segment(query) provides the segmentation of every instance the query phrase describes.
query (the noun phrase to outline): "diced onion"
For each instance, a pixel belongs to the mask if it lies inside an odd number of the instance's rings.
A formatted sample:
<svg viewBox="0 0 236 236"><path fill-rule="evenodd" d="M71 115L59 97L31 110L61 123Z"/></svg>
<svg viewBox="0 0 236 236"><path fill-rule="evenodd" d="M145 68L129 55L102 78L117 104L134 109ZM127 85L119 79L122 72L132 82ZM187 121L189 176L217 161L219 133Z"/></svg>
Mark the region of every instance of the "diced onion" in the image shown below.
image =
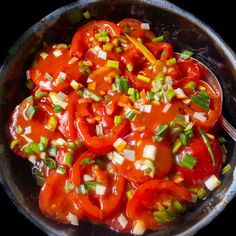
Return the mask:
<svg viewBox="0 0 236 236"><path fill-rule="evenodd" d="M96 194L99 195L104 195L106 190L106 186L100 185L102 184L97 184L96 187Z"/></svg>
<svg viewBox="0 0 236 236"><path fill-rule="evenodd" d="M112 160L113 163L116 164L122 165L124 161L124 157L117 153L118 152L113 152L113 156L114 156Z"/></svg>
<svg viewBox="0 0 236 236"><path fill-rule="evenodd" d="M149 23L141 23L141 29L150 30L150 26Z"/></svg>
<svg viewBox="0 0 236 236"><path fill-rule="evenodd" d="M66 217L67 220L73 225L79 226L77 225L79 225L77 216L76 216L70 212L69 213Z"/></svg>
<svg viewBox="0 0 236 236"><path fill-rule="evenodd" d="M143 235L146 230L146 226L143 221L137 220L135 224L133 229L131 231L132 234L137 235Z"/></svg>
<svg viewBox="0 0 236 236"><path fill-rule="evenodd" d="M62 80L65 81L65 80L67 76L68 75L64 72L59 72L58 77L57 78Z"/></svg>
<svg viewBox="0 0 236 236"><path fill-rule="evenodd" d="M25 135L30 134L31 134L32 131L31 126L27 126L25 129L24 133Z"/></svg>
<svg viewBox="0 0 236 236"><path fill-rule="evenodd" d="M143 158L146 158L154 161L156 156L157 149L156 146L152 145L145 145L144 149L143 150Z"/></svg>
<svg viewBox="0 0 236 236"><path fill-rule="evenodd" d="M87 174L84 174L83 179L86 183L88 181L92 181L95 179L93 177Z"/></svg>
<svg viewBox="0 0 236 236"><path fill-rule="evenodd" d="M134 150L124 149L123 152L124 158L130 161L135 161L135 151Z"/></svg>
<svg viewBox="0 0 236 236"><path fill-rule="evenodd" d="M204 114L204 113L199 112L195 112L193 116L193 117L202 122L205 122L207 119Z"/></svg>
<svg viewBox="0 0 236 236"><path fill-rule="evenodd" d="M181 88L178 88L174 90L176 93L176 97L179 99L183 99L187 98L186 94L184 92Z"/></svg>
<svg viewBox="0 0 236 236"><path fill-rule="evenodd" d="M208 190L212 191L221 184L221 181L214 175L213 174L210 178L205 181L205 185L208 189Z"/></svg>
<svg viewBox="0 0 236 236"><path fill-rule="evenodd" d="M167 113L170 108L171 108L172 104L169 103L165 104L165 105L162 111L163 113Z"/></svg>
<svg viewBox="0 0 236 236"><path fill-rule="evenodd" d="M98 54L99 51L102 51L101 47L97 46L96 46L92 49L95 54Z"/></svg>
<svg viewBox="0 0 236 236"><path fill-rule="evenodd" d="M155 169L154 165L152 161L147 159L142 159L144 160L139 160L134 163L135 168L138 170L147 171L148 169L148 174L146 174L153 178L155 174Z"/></svg>
<svg viewBox="0 0 236 236"><path fill-rule="evenodd" d="M127 143L126 141L121 138L118 138L113 144L113 146L116 150L120 152L121 151L126 147Z"/></svg>
<svg viewBox="0 0 236 236"><path fill-rule="evenodd" d="M150 113L152 108L152 105L141 105L140 107L140 111L143 112Z"/></svg>
<svg viewBox="0 0 236 236"><path fill-rule="evenodd" d="M98 56L97 54L98 58L105 60L107 59L107 52L101 50L99 51L98 52Z"/></svg>
<svg viewBox="0 0 236 236"><path fill-rule="evenodd" d="M49 96L53 104L61 106L63 109L67 109L66 108L68 105L67 101L66 103L65 101L67 97L67 95L66 95L62 92L61 91L57 93L55 92L51 92L50 91Z"/></svg>
<svg viewBox="0 0 236 236"><path fill-rule="evenodd" d="M128 222L124 215L121 213L117 218L117 219L119 223L122 227L123 229L127 226Z"/></svg>
<svg viewBox="0 0 236 236"><path fill-rule="evenodd" d="M54 51L53 52L54 56L57 57L61 56L62 54L61 50L56 50Z"/></svg>

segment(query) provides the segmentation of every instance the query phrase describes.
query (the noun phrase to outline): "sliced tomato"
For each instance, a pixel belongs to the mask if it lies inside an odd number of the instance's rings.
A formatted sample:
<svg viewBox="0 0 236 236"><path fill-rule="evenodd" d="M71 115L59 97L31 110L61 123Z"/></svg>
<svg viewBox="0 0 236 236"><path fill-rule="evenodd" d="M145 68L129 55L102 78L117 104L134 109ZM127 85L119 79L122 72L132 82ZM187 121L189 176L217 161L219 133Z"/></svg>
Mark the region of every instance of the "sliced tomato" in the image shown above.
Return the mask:
<svg viewBox="0 0 236 236"><path fill-rule="evenodd" d="M150 180L153 178L161 178L167 176L170 172L172 168L173 164L173 159L171 149L169 145L166 141L158 142L152 142L152 134L136 133L132 133L124 138L128 145L126 149L135 151L135 161L130 161L126 159L124 161L121 165L117 165L118 168L121 174L130 181L140 183ZM143 157L143 151L146 145L152 145L156 147L156 153L155 160L153 164L153 168L155 168L154 176L150 176L150 173L144 171L136 168L135 164L141 161L141 162L145 160Z"/></svg>
<svg viewBox="0 0 236 236"><path fill-rule="evenodd" d="M164 202L168 200L177 200L181 202L191 202L191 193L185 187L180 184L175 183L171 181L163 180L152 180L147 182L146 182L138 187L134 193L132 197L128 202L127 207L127 214L133 221L137 220L141 220L145 224L147 229L155 230L161 227L163 225L153 217L153 213L157 204Z"/></svg>
<svg viewBox="0 0 236 236"><path fill-rule="evenodd" d="M209 111L204 110L199 106L191 102L189 106L185 105L183 107L184 112L189 115L196 125L196 126L201 127L205 130L208 130L213 127L218 120L220 116L222 108L221 103L221 98L217 95L215 93L212 89L207 83L203 81L199 81L199 85L205 88L207 92L210 96L210 106ZM195 115L195 112L203 112L203 113L206 118L206 120L204 121L197 119Z"/></svg>
<svg viewBox="0 0 236 236"><path fill-rule="evenodd" d="M104 31L108 31L109 35L107 36L115 37L119 37L119 36L121 32L121 28L119 27L114 23L109 21L102 20L100 21L92 21L80 27L76 32L73 37L71 45L71 56L76 56L80 58L86 50L95 46L99 44L95 37L95 34Z"/></svg>
<svg viewBox="0 0 236 236"><path fill-rule="evenodd" d="M75 186L79 186L82 184L86 184L83 179L85 174L89 174L98 184L101 184L106 187L104 195L97 195L95 191L90 191L84 194L74 192L73 197L74 201L84 210L84 214L88 217L93 220L104 220L115 214L123 200L124 196L125 184L125 179L117 173L111 174L106 171L108 170L99 169L99 167L92 163L88 165L83 165L83 160L86 159L94 160L98 155L87 151L81 155L74 165L71 174L71 178Z"/></svg>
<svg viewBox="0 0 236 236"><path fill-rule="evenodd" d="M52 131L47 129L46 126L50 117L47 111L43 107L39 107L39 109L33 116L31 120L27 116L27 111L29 107L34 105L34 101L30 98L26 98L25 100L15 108L9 120L9 137L10 141L14 140L18 140L19 144L15 146L14 151L18 155L27 158L34 153L29 153L24 152L24 146L32 142L36 143L40 143L40 137L44 137L48 138L51 143L51 139L57 139L63 137L58 130ZM37 156L35 152L34 154ZM29 131L26 130L29 129Z"/></svg>
<svg viewBox="0 0 236 236"><path fill-rule="evenodd" d="M124 33L128 33L131 36L137 38L147 39L151 39L155 37L155 36L150 30L142 29L141 26L142 22L136 19L130 18L126 18L122 20L118 23L118 26L122 28Z"/></svg>
<svg viewBox="0 0 236 236"><path fill-rule="evenodd" d="M81 73L79 69L79 63L80 62L76 61L70 64L69 62L71 58L70 57L70 49L62 47L60 48L55 48L51 47L46 50L42 52L47 54L44 59L41 52L37 56L35 62L36 64L29 69L31 78L37 86L47 91L57 91L64 90L69 87L72 80L78 81L81 77ZM59 53L58 55L55 53Z"/></svg>
<svg viewBox="0 0 236 236"><path fill-rule="evenodd" d="M222 166L222 162L223 156L221 148L216 139L217 138L211 139L209 139L213 152L215 160L215 165L213 165L212 159L210 154L207 148L200 135L198 135L193 138L192 138L187 146L180 149L177 156L178 161L182 160L186 154L190 154L196 158L196 164L193 168L192 170L178 164L177 169L182 173L184 177L184 181L189 185L202 186L207 179L212 175L213 175L219 176Z"/></svg>
<svg viewBox="0 0 236 236"><path fill-rule="evenodd" d="M82 119L77 119L76 124L78 135L89 149L97 153L106 153L112 150L113 146L113 144L116 140L117 138L125 136L129 131L130 129L129 130L130 125L128 120L127 119L123 119L121 124L120 124L116 126L114 125L104 130L105 131L107 130L104 135L98 136L90 132L89 126L86 120ZM110 120L114 123L113 119L108 119ZM105 125L105 123L102 124Z"/></svg>
<svg viewBox="0 0 236 236"><path fill-rule="evenodd" d="M66 224L70 224L70 223L66 217L71 213L71 214L75 215L78 219L78 220L82 218L83 217L83 213L82 209L75 205L72 199L70 191L68 194L65 190L65 185L68 180L68 176L66 175L60 174L54 171L52 171L47 178L44 184L41 189L39 197L39 203L40 209L44 215L45 215L49 218L60 223Z"/></svg>

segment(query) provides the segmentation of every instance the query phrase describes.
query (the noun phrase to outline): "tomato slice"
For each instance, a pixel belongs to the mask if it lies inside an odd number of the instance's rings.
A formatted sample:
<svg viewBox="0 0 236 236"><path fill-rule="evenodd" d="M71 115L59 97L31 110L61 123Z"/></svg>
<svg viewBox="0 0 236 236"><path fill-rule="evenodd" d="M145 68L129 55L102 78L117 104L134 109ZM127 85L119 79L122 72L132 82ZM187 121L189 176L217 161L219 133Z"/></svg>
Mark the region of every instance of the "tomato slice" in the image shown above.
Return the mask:
<svg viewBox="0 0 236 236"><path fill-rule="evenodd" d="M95 36L95 34L103 31L107 31L109 32L109 36L114 37L119 37L119 36L121 32L121 28L119 27L114 23L109 21L102 20L100 21L92 21L80 27L76 32L73 37L71 45L71 56L76 56L80 58L81 58L84 52L89 48L91 48L99 44L98 43L98 42L94 36Z"/></svg>
<svg viewBox="0 0 236 236"><path fill-rule="evenodd" d="M87 151L81 155L74 165L71 174L71 178L75 186L79 186L82 184L87 185L83 178L85 174L89 174L98 184L101 184L106 187L105 194L103 195L97 195L95 191L91 191L83 194L74 192L73 197L74 201L84 210L84 214L88 217L93 220L104 220L115 214L120 205L123 200L125 187L125 179L117 173L111 174L107 172L107 170L100 169L97 165L93 164L84 165L82 160L87 159L94 160L98 155L94 153Z"/></svg>
<svg viewBox="0 0 236 236"><path fill-rule="evenodd" d="M65 185L68 180L68 176L66 175L60 174L54 171L52 171L47 178L44 184L41 189L39 197L39 203L40 209L44 215L45 215L49 218L60 223L66 224L70 224L70 222L66 218L68 215L70 213L74 215L79 219L83 218L83 213L82 209L75 205L72 199L70 191L68 194L65 190Z"/></svg>
<svg viewBox="0 0 236 236"><path fill-rule="evenodd" d="M25 158L27 158L33 153L26 153L24 150L24 146L32 142L36 143L40 143L40 137L44 137L48 138L50 143L52 139L57 139L62 137L61 133L56 130L54 131L46 129L46 126L50 117L47 111L41 106L38 111L33 115L32 119L30 119L26 116L28 108L38 104L29 97L22 101L22 103L17 106L14 110L9 120L9 137L10 141L15 140L19 141L18 145L15 146L14 151L16 154ZM35 152L34 155L38 156Z"/></svg>
<svg viewBox="0 0 236 236"><path fill-rule="evenodd" d="M142 29L141 26L142 22L136 19L130 18L126 18L122 20L117 24L117 25L122 28L124 33L128 33L131 36L137 38L147 39L151 39L155 37L155 36L150 30ZM126 29L126 27L128 28L130 29ZM129 32L126 31L128 30Z"/></svg>
<svg viewBox="0 0 236 236"><path fill-rule="evenodd" d="M188 106L183 106L183 109L185 113L189 115L196 125L196 126L201 127L205 130L208 130L213 127L218 120L220 116L222 108L221 105L221 100L219 96L215 94L215 93L212 89L207 83L203 81L199 81L199 83L198 84L206 89L206 90L210 96L210 107L209 111L206 111L201 108L193 103L192 103ZM204 112L204 114L206 118L206 120L204 121L198 119L194 116L195 112Z"/></svg>
<svg viewBox="0 0 236 236"><path fill-rule="evenodd" d="M113 144L116 140L117 138L125 136L129 131L129 129L130 125L128 120L127 119L123 119L121 124L120 124L116 126L113 124L113 126L109 128L107 128L107 133L106 131L104 135L99 136L91 134L88 123L85 119L77 119L76 124L78 135L89 149L94 152L99 153L106 153L112 150L113 146ZM114 123L113 120L108 118L111 122ZM105 122L101 125L105 126Z"/></svg>
<svg viewBox="0 0 236 236"><path fill-rule="evenodd" d="M44 51L46 54L45 59L40 52L36 58L36 64L29 69L31 78L37 86L47 91L57 91L64 90L69 87L72 80L78 81L81 77L81 73L79 69L79 62L77 61L70 63L70 50L64 47L56 48L51 47Z"/></svg>
<svg viewBox="0 0 236 236"><path fill-rule="evenodd" d="M187 146L180 149L177 156L177 160L179 160L183 159L186 154L189 154L195 157L197 162L193 169L191 170L179 165L178 163L177 168L182 173L184 177L184 181L189 185L202 186L207 179L212 175L214 175L219 176L222 166L223 155L222 152L221 148L216 139L217 138L211 139L209 139L214 154L215 160L215 165L213 166L212 160L208 150L200 135L198 135L193 138L192 138Z"/></svg>
<svg viewBox="0 0 236 236"><path fill-rule="evenodd" d="M152 142L152 134L136 133L132 133L124 138L128 145L126 149L135 151L135 161L130 161L126 159L124 161L121 165L117 165L120 172L123 176L129 180L137 183L141 183L150 180L154 177L155 178L161 178L167 176L171 170L173 165L173 159L171 150L169 145L166 141L158 142ZM142 170L136 169L135 164L146 159L143 158L143 150L146 145L152 145L156 147L157 151L154 163L155 175L150 177L149 174Z"/></svg>
<svg viewBox="0 0 236 236"><path fill-rule="evenodd" d="M147 182L146 182L138 187L134 193L132 197L128 202L127 207L127 214L133 221L137 220L141 220L145 224L147 229L155 230L161 227L163 225L153 217L153 213L158 202L162 203L163 202L169 200L177 200L181 202L191 202L191 193L185 187L180 184L175 183L171 181L163 180L152 180Z"/></svg>

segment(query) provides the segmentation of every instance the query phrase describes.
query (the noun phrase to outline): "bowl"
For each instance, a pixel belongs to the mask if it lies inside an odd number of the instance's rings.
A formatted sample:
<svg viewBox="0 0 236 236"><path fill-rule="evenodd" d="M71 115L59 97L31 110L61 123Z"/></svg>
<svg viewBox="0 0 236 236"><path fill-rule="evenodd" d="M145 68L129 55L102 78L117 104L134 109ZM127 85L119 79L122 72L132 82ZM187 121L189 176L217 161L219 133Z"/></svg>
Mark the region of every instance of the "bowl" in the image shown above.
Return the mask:
<svg viewBox="0 0 236 236"><path fill-rule="evenodd" d="M28 30L17 42L11 50L11 55L5 61L1 68L0 75L0 130L2 134L6 133L6 123L14 107L25 97L27 92L24 87L25 81L25 71L34 57L36 51L41 48L44 43L52 43L69 42L77 27L87 22L81 13L87 10L92 14L92 19L106 19L114 21L118 21L126 17L132 17L150 23L152 30L158 34L164 34L166 39L172 43L176 51L187 49L196 51L196 57L212 69L218 77L223 88L224 94L223 114L232 124L236 126L236 88L236 57L232 51L216 33L197 18L166 1L150 0L107 0L101 1L90 0L76 2L58 9L41 20ZM6 135L0 135L0 170L0 180L6 192L19 211L44 232L49 235L67 235L88 236L92 235L101 236L111 236L119 234L103 226L95 225L88 222L81 222L79 227L58 224L48 219L41 214L38 205L38 198L39 190L32 178L30 167L22 158L17 157L9 150ZM236 173L235 169L236 159L236 144L225 134L228 139L227 147L228 151L228 161L235 170L222 178L222 185L213 192L205 201L199 202L184 215L179 218L163 230L155 232L146 232L145 235L153 236L176 235L192 235L212 221L224 208L236 193Z"/></svg>

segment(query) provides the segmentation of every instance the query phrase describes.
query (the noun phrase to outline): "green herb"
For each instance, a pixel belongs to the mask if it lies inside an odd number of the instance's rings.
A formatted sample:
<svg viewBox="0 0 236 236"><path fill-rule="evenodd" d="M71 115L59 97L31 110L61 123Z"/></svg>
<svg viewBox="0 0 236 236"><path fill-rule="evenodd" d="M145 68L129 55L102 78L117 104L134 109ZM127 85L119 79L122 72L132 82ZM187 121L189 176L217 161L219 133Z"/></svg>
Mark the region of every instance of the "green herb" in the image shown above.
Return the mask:
<svg viewBox="0 0 236 236"><path fill-rule="evenodd" d="M150 91L149 91L146 93L147 99L151 101L152 100L154 100L154 93Z"/></svg>
<svg viewBox="0 0 236 236"><path fill-rule="evenodd" d="M186 50L184 51L180 54L180 58L185 59L185 60L191 58L189 57L193 56L194 53L192 51Z"/></svg>
<svg viewBox="0 0 236 236"><path fill-rule="evenodd" d="M177 61L176 62L176 58L172 58L168 60L167 59L166 64L170 66L171 65L175 65Z"/></svg>
<svg viewBox="0 0 236 236"><path fill-rule="evenodd" d="M168 100L171 101L176 95L176 94L175 90L171 89L170 89L166 91L166 95L168 96Z"/></svg>
<svg viewBox="0 0 236 236"><path fill-rule="evenodd" d="M50 158L45 158L44 161L44 163L49 169L50 170L56 169L57 165L57 163L54 159Z"/></svg>
<svg viewBox="0 0 236 236"><path fill-rule="evenodd" d="M231 171L232 169L231 165L229 164L227 164L222 170L221 174L224 175Z"/></svg>
<svg viewBox="0 0 236 236"><path fill-rule="evenodd" d="M168 129L168 125L166 124L161 124L155 131L154 141L155 141L159 142L163 140L165 136Z"/></svg>
<svg viewBox="0 0 236 236"><path fill-rule="evenodd" d="M94 162L93 161L91 158L85 158L81 161L81 165L84 166L90 165Z"/></svg>
<svg viewBox="0 0 236 236"><path fill-rule="evenodd" d="M174 216L170 214L166 211L155 211L154 210L153 215L157 221L161 222L159 223L163 223L172 222L170 221L174 220Z"/></svg>
<svg viewBox="0 0 236 236"><path fill-rule="evenodd" d="M184 154L186 155L182 158L184 159L181 159L180 164L181 165L187 168L188 169L192 170L195 165L197 164L197 160L196 157L193 156L189 154Z"/></svg>
<svg viewBox="0 0 236 236"><path fill-rule="evenodd" d="M203 91L200 91L198 94L198 95L192 97L191 101L196 104L202 107L203 109L208 110L209 110L210 106L210 96L207 92Z"/></svg>
<svg viewBox="0 0 236 236"><path fill-rule="evenodd" d="M99 37L98 40L100 42L104 42L105 43L110 41L110 38L107 36L103 37Z"/></svg>
<svg viewBox="0 0 236 236"><path fill-rule="evenodd" d="M116 115L114 118L114 124L117 125L121 124L122 121L122 117L120 115Z"/></svg>
<svg viewBox="0 0 236 236"><path fill-rule="evenodd" d="M39 144L35 143L31 143L31 149L34 153L39 154L40 152Z"/></svg>
<svg viewBox="0 0 236 236"><path fill-rule="evenodd" d="M29 105L25 113L28 119L32 119L33 117L39 109L41 107L37 106Z"/></svg>
<svg viewBox="0 0 236 236"><path fill-rule="evenodd" d="M33 154L32 148L31 147L31 143L26 144L23 148L23 151L27 154Z"/></svg>
<svg viewBox="0 0 236 236"><path fill-rule="evenodd" d="M188 137L183 133L181 133L179 137L181 141L183 146L186 146L188 142Z"/></svg>
<svg viewBox="0 0 236 236"><path fill-rule="evenodd" d="M136 78L141 81L148 83L152 80L148 77L140 74L139 75L138 74Z"/></svg>
<svg viewBox="0 0 236 236"><path fill-rule="evenodd" d="M125 118L132 120L135 116L135 112L131 111L129 111L125 116Z"/></svg>
<svg viewBox="0 0 236 236"><path fill-rule="evenodd" d="M85 182L84 183L84 184L86 188L86 189L95 191L96 190L96 186L100 183L91 181L87 181Z"/></svg>
<svg viewBox="0 0 236 236"><path fill-rule="evenodd" d="M65 175L63 174L67 174L65 173L67 172L65 168L61 166L58 166L56 170L57 173Z"/></svg>
<svg viewBox="0 0 236 236"><path fill-rule="evenodd" d="M204 143L205 143L209 153L211 157L213 166L215 166L215 159L213 151L211 145L207 136L205 132L200 128L198 128L198 130L201 136Z"/></svg>
<svg viewBox="0 0 236 236"><path fill-rule="evenodd" d="M184 213L186 211L186 207L183 206L179 201L175 200L174 199L173 204L175 209L178 214Z"/></svg>
<svg viewBox="0 0 236 236"><path fill-rule="evenodd" d="M42 186L45 180L45 179L42 173L39 169L35 168L34 167L32 171L33 171L34 178L35 176L36 183L38 186Z"/></svg>
<svg viewBox="0 0 236 236"><path fill-rule="evenodd" d="M103 31L95 34L95 38L97 38L97 39L101 37L104 37L108 35L108 31Z"/></svg>
<svg viewBox="0 0 236 236"><path fill-rule="evenodd" d="M162 35L158 37L152 39L152 42L163 42L164 40L164 36Z"/></svg>
<svg viewBox="0 0 236 236"><path fill-rule="evenodd" d="M35 98L38 99L42 99L40 98L44 97L48 95L48 93L41 90L42 89L37 89L35 92Z"/></svg>
<svg viewBox="0 0 236 236"><path fill-rule="evenodd" d="M109 67L119 69L119 61L109 60L108 59L106 66Z"/></svg>
<svg viewBox="0 0 236 236"><path fill-rule="evenodd" d="M73 155L70 153L68 152L64 154L64 158L63 163L64 164L70 167L72 166L73 162Z"/></svg>
<svg viewBox="0 0 236 236"><path fill-rule="evenodd" d="M188 82L185 86L185 88L191 89L195 89L197 87L197 83L193 81Z"/></svg>
<svg viewBox="0 0 236 236"><path fill-rule="evenodd" d="M69 183L67 181L64 187L65 192L67 193L74 190L75 188L75 187L73 183Z"/></svg>
<svg viewBox="0 0 236 236"><path fill-rule="evenodd" d="M60 105L52 104L53 110L54 108L55 113L58 113L62 111L63 109Z"/></svg>
<svg viewBox="0 0 236 236"><path fill-rule="evenodd" d="M172 148L172 153L175 154L176 154L179 149L182 145L182 143L180 139L177 139L174 144Z"/></svg>

